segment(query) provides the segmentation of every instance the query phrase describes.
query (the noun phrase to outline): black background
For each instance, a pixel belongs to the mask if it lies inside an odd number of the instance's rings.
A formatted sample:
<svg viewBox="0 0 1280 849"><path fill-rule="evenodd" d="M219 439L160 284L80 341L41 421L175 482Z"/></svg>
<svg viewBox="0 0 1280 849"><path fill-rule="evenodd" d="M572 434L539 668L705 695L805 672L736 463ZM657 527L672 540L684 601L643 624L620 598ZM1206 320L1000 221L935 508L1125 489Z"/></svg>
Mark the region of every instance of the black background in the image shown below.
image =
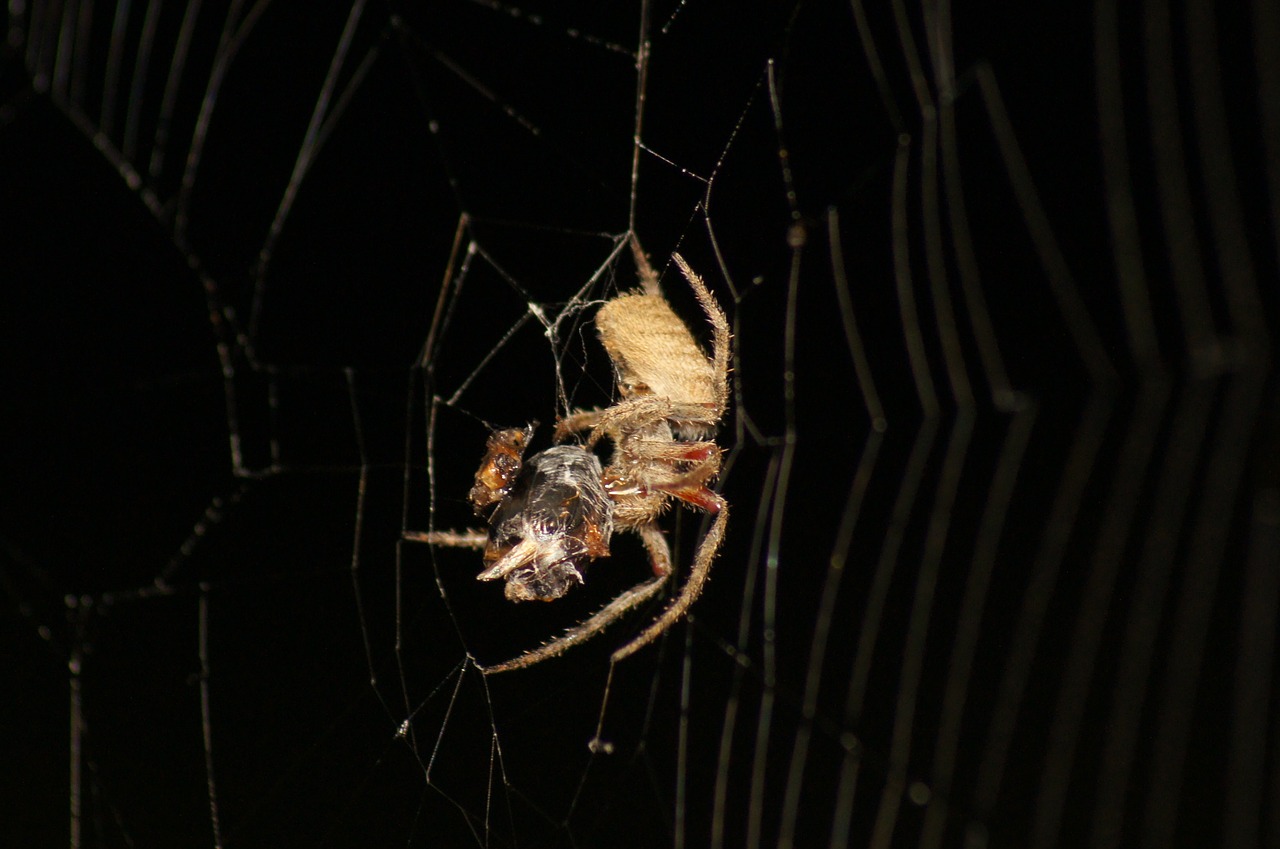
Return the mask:
<svg viewBox="0 0 1280 849"><path fill-rule="evenodd" d="M1280 845L1272 730L1277 520L1273 374L1266 335L1276 330L1275 104L1261 94L1279 58L1263 12L1175 7L1165 56L1155 3L1120 14L1108 42L1109 8L868 8L805 1L784 5L654 4L634 225L682 315L697 311L666 258L676 248L707 278L735 324L734 405L723 429L732 530L692 622L612 671L606 660L642 616L552 663L487 680L476 672L579 620L646 573L641 550L624 536L578 594L556 605L514 608L473 578L477 556L399 541L402 531L467 526L466 492L489 425L542 421L538 448L563 407L608 403L610 375L582 307L634 279L625 251L609 259L629 225L639 7L370 4L357 25L337 93L369 62L318 143L303 138L348 11L262 4L218 86L206 143L187 192L182 166L215 70L224 6L202 8L159 168L148 165L181 10L160 14L147 84L104 109L114 42L131 68L142 44L142 3L112 41L112 8L40 3L10 19L0 118L4 485L0 541L4 844L109 846L212 845L215 815L225 845L749 845L850 843L920 844L927 811L943 811L943 845L1160 845ZM1017 471L984 604L953 777L939 778L937 737L987 510L1000 490L1002 461ZM959 237L926 152L936 148L939 20L951 21L956 137L969 239ZM1127 794L1108 807L1118 705L1138 702ZM994 799L977 786L992 727L1010 730L1008 766ZM314 154L277 241L266 236L301 151ZM1017 724L994 720L1011 667L1027 656ZM876 641L859 707L846 697L868 621ZM700 524L691 514L668 521L679 564L688 563ZM786 819L793 753L808 739L797 825ZM930 786L931 802L884 813L906 781ZM913 358L901 287L914 292L923 359ZM971 250L992 333L961 281ZM899 764L895 719L911 692L910 750ZM822 658L812 652L824 592L835 594ZM1040 592L1046 605L1032 644L1017 629ZM1015 398L981 358L994 337ZM918 678L910 674L912 630L929 622ZM894 231L894 179L906 179L905 230ZM840 530L848 498L866 492L851 535ZM1020 152L1005 148L993 102L1003 107ZM859 788L841 803L837 785L856 762ZM1163 167L1159 141L1180 142L1182 162ZM550 341L529 306L563 319ZM608 755L589 752L603 706ZM138 102L138 146L126 142L128 106ZM1146 638L1150 659L1136 671L1125 662ZM1025 455L1009 460L1020 427L1031 427ZM922 485L911 490L912 452L922 452ZM932 107L918 106L912 61ZM1115 215L1132 199L1134 232Z"/></svg>

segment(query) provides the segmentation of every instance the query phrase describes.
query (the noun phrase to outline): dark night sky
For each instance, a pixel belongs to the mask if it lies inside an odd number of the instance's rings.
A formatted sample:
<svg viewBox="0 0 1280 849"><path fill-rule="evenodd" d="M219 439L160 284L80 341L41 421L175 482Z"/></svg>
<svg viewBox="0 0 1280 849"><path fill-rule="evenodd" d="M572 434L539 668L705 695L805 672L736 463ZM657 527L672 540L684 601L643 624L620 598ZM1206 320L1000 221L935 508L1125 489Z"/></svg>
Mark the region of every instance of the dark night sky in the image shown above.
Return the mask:
<svg viewBox="0 0 1280 849"><path fill-rule="evenodd" d="M954 9L949 31L924 12L805 2L749 10L697 2L653 5L634 226L660 269L677 248L707 279L735 325L734 402L721 434L731 532L691 623L611 672L606 659L648 612L555 662L487 680L477 672L573 624L646 575L642 548L626 535L562 603L514 608L474 578L479 556L401 542L401 532L474 523L464 498L490 426L541 421L537 451L560 412L610 402L609 368L590 327L590 304L631 284L631 263L607 259L629 224L638 6L373 3L356 24L326 120L305 136L347 16L279 2L254 9L224 78L216 75L222 3L198 16L163 148L155 143L182 18L166 7L148 41L138 3L113 41L111 4L98 3L78 52L67 47L76 5L40 4L10 20L0 79L4 501L0 517L0 796L3 845L192 846L398 845L617 846L784 844L915 845L1280 845L1273 674L1279 596L1275 403L1277 102L1257 93L1280 75L1268 12L1175 7L1163 41L1157 3L1111 20L1107 9ZM665 521L679 565L687 564L702 525L689 513ZM207 139L183 188L191 131L214 89ZM267 235L303 153L306 167L277 238ZM695 303L669 267L663 287L690 320ZM956 99L931 105L953 67ZM612 754L587 751L598 724Z"/></svg>

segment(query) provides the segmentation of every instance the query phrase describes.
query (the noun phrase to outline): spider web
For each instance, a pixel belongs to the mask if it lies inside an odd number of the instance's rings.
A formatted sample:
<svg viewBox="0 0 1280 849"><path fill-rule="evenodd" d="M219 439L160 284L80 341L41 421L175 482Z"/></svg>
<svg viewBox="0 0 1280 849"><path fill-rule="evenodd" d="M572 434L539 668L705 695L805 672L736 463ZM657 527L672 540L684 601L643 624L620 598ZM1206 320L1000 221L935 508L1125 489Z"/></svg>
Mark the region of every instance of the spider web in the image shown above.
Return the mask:
<svg viewBox="0 0 1280 849"><path fill-rule="evenodd" d="M236 2L8 4L0 130L6 208L6 475L3 541L6 845L959 846L1280 845L1274 679L1280 543L1274 366L1280 152L1280 15L1271 8L1097 4L1091 15L801 2L747 12L702 4L369 4L336 9ZM553 605L513 605L475 578L478 554L423 546L413 534L475 526L465 496L490 427L542 422L533 451L547 446L556 416L613 401L611 372L590 323L597 304L634 283L628 236L646 245L672 304L707 341L695 301L667 258L677 249L707 280L734 325L733 398L719 441L729 451L720 486L734 513L707 592L660 642L612 668L607 658L661 608L644 609L560 658L502 676L477 671L554 637L647 576L643 548L625 533L575 592ZM706 525L697 514L664 518L681 576Z"/></svg>

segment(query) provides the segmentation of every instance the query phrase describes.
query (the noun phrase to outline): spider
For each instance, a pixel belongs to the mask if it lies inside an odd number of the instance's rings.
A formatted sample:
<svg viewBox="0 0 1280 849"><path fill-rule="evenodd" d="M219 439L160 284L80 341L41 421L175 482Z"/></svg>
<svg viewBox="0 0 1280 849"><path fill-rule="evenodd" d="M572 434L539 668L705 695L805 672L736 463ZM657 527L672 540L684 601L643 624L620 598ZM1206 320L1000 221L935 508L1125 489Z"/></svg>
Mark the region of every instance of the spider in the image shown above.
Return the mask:
<svg viewBox="0 0 1280 849"><path fill-rule="evenodd" d="M725 533L729 504L709 486L720 470L721 448L711 439L728 403L729 323L703 281L678 254L672 255L713 327L713 355L709 358L663 297L656 275L635 238L631 241L642 288L609 300L594 319L601 342L613 363L620 400L606 409L575 411L557 424L556 442L586 431L585 447L561 445L532 456L523 470L520 461L532 429L497 431L490 439L470 496L478 514L495 503L488 532L411 534L432 544L484 548L488 568L477 576L482 580L505 579L508 600L553 600L582 580L582 568L593 559L608 555L612 530L636 532L648 551L654 577L629 589L585 621L545 645L483 671L490 674L528 667L592 638L623 615L656 595L673 575L670 548L657 521L673 501L716 516L697 548L688 580L668 607L641 633L611 655L616 663L654 641L686 613L701 593ZM608 465L602 469L591 450L603 438L614 446Z"/></svg>
<svg viewBox="0 0 1280 849"><path fill-rule="evenodd" d="M606 303L594 318L598 335L613 364L620 400L605 410L578 410L557 424L556 441L588 430L588 449L605 437L613 443L612 455L604 473L604 485L614 504L614 528L636 532L648 548L654 577L626 593L567 635L589 628L592 635L659 591L673 573L670 551L657 520L673 501L716 516L698 545L688 580L668 607L647 628L611 656L616 663L653 642L684 615L701 594L726 530L729 504L709 486L720 470L721 450L712 438L727 406L730 333L726 317L704 282L678 253L672 255L712 326L712 357L708 356L662 295L656 274L634 236L630 241L641 284L640 290L619 295ZM556 641L511 662L523 666L561 652Z"/></svg>

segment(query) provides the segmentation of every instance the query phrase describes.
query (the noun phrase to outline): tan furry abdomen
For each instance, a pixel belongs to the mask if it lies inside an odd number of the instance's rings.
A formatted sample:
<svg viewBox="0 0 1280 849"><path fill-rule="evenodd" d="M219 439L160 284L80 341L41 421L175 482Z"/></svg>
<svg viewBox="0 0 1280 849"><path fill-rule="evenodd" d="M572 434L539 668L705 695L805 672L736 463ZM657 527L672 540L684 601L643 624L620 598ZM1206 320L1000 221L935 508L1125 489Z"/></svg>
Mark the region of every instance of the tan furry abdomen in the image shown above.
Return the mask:
<svg viewBox="0 0 1280 849"><path fill-rule="evenodd" d="M624 396L649 395L671 398L694 404L713 404L716 399L716 386L713 366L687 327L660 294L624 294L606 303L598 312L595 321L600 338L617 371L618 384Z"/></svg>

